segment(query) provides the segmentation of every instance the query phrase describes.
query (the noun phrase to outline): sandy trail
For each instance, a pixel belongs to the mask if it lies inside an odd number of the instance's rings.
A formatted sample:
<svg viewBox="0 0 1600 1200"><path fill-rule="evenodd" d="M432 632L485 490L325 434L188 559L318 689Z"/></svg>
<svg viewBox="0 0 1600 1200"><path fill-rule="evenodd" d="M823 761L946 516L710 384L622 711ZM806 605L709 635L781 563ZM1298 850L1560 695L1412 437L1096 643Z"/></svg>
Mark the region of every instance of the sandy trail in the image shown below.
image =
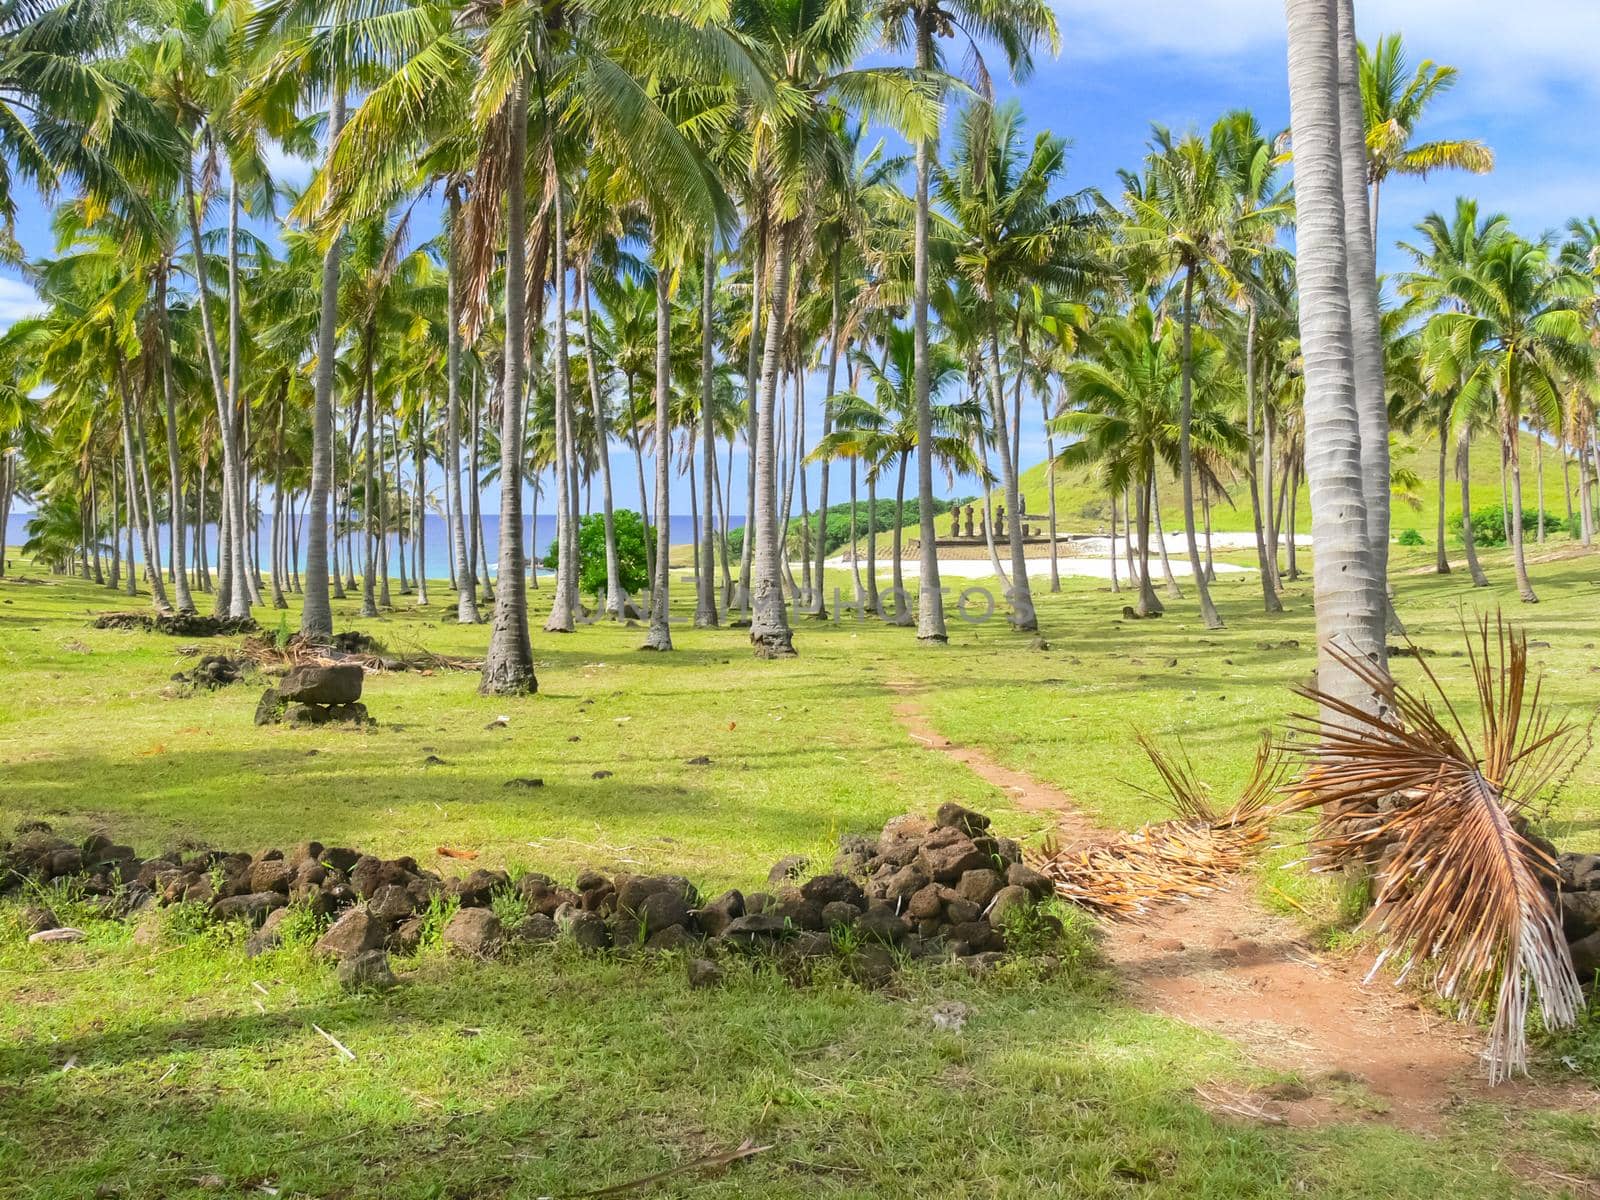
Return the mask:
<svg viewBox="0 0 1600 1200"><path fill-rule="evenodd" d="M1600 1112L1600 1094L1584 1085L1557 1086L1516 1082L1489 1089L1478 1061L1478 1032L1430 1012L1408 993L1382 981L1364 982L1364 964L1321 953L1310 945L1295 922L1268 912L1255 900L1248 878L1202 898L1163 905L1142 922L1104 922L1104 947L1130 1003L1229 1037L1244 1046L1256 1063L1296 1073L1308 1085L1243 1096L1220 1094L1201 1097L1220 1112L1274 1123L1314 1125L1372 1117L1424 1135L1440 1130L1451 1110L1465 1100ZM960 761L982 779L1006 791L1018 808L1055 814L1065 843L1106 833L1075 805L1070 794L996 762L981 749L952 742L934 729L916 698L917 685L899 680L888 685L898 697L894 713L917 743ZM1600 1196L1600 1180L1577 1180L1579 1195ZM1351 1108L1353 1088L1365 1093L1363 1107ZM1552 1173L1533 1166L1529 1179Z"/></svg>

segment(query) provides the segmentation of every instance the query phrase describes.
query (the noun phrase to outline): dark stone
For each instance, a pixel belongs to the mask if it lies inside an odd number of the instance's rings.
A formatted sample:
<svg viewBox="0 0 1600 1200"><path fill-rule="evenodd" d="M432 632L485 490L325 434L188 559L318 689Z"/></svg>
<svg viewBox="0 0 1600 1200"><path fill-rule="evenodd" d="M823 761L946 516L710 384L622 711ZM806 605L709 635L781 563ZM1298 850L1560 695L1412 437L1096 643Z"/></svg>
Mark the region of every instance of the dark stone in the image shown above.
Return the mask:
<svg viewBox="0 0 1600 1200"><path fill-rule="evenodd" d="M784 935L788 930L784 919L769 913L754 913L740 917L729 923L720 935L722 939L736 944L748 946L763 944Z"/></svg>
<svg viewBox="0 0 1600 1200"><path fill-rule="evenodd" d="M253 720L255 725L260 726L278 723L283 719L285 705L276 688L267 688L258 701Z"/></svg>
<svg viewBox="0 0 1600 1200"><path fill-rule="evenodd" d="M956 961L971 974L981 975L990 973L1003 963L1005 957L1002 952L994 951L982 951L957 957Z"/></svg>
<svg viewBox="0 0 1600 1200"><path fill-rule="evenodd" d="M319 857L319 861L329 868L348 874L359 860L365 856L359 851L353 849L341 847L331 847L323 850Z"/></svg>
<svg viewBox="0 0 1600 1200"><path fill-rule="evenodd" d="M211 912L214 919L223 920L245 918L256 924L262 921L266 914L287 904L286 895L272 891L241 894L220 899L213 904Z"/></svg>
<svg viewBox="0 0 1600 1200"><path fill-rule="evenodd" d="M1039 900L1048 896L1054 891L1053 885L1047 877L1023 863L1014 862L1007 869L1005 879L1008 886L1023 888L1032 896Z"/></svg>
<svg viewBox="0 0 1600 1200"><path fill-rule="evenodd" d="M368 902L369 911L380 920L392 924L413 915L417 904L406 888L396 884L385 884L374 892Z"/></svg>
<svg viewBox="0 0 1600 1200"><path fill-rule="evenodd" d="M63 848L53 852L49 859L49 874L51 878L78 874L84 869L84 860L81 850L74 848Z"/></svg>
<svg viewBox="0 0 1600 1200"><path fill-rule="evenodd" d="M1595 984L1597 972L1600 972L1600 933L1593 933L1573 944L1570 948L1577 977L1581 985L1586 987Z"/></svg>
<svg viewBox="0 0 1600 1200"><path fill-rule="evenodd" d="M527 942L544 942L556 940L560 932L552 918L540 913L533 913L527 917L513 929L512 936L517 940Z"/></svg>
<svg viewBox="0 0 1600 1200"><path fill-rule="evenodd" d="M988 915L992 924L1001 924L1014 914L1025 912L1033 902L1031 895L1025 888L1018 886L1007 886L995 896L988 910Z"/></svg>
<svg viewBox="0 0 1600 1200"><path fill-rule="evenodd" d="M1003 940L987 921L980 920L956 924L952 924L946 934L946 938L953 946L957 943L964 943L969 949L968 953L1003 949Z"/></svg>
<svg viewBox="0 0 1600 1200"><path fill-rule="evenodd" d="M589 869L579 872L574 884L575 890L581 893L601 888L613 887L612 881L596 870ZM546 879L545 882L553 882Z"/></svg>
<svg viewBox="0 0 1600 1200"><path fill-rule="evenodd" d="M707 766L711 765L712 761L709 756L703 755L698 755L685 760L685 765Z"/></svg>
<svg viewBox="0 0 1600 1200"><path fill-rule="evenodd" d="M451 880L446 886L447 890L458 898L463 908L482 908L489 905L495 890L508 884L510 879L503 872L486 870L479 867L460 879Z"/></svg>
<svg viewBox="0 0 1600 1200"><path fill-rule="evenodd" d="M388 947L395 953L403 955L413 954L420 947L426 924L425 918L418 916L400 922L388 939Z"/></svg>
<svg viewBox="0 0 1600 1200"><path fill-rule="evenodd" d="M399 984L391 969L387 955L384 951L374 949L340 960L337 967L337 980L345 990L390 990Z"/></svg>
<svg viewBox="0 0 1600 1200"><path fill-rule="evenodd" d="M865 874L869 863L876 853L876 842L859 834L847 834L841 836L839 850L832 865L833 873L855 876Z"/></svg>
<svg viewBox="0 0 1600 1200"><path fill-rule="evenodd" d="M847 968L852 977L863 987L873 988L882 987L893 981L895 975L896 963L892 953L883 946L870 944L859 947L847 961Z"/></svg>
<svg viewBox="0 0 1600 1200"><path fill-rule="evenodd" d="M896 869L886 878L881 881L881 897L892 902L910 898L930 882L927 877L914 863Z"/></svg>
<svg viewBox="0 0 1600 1200"><path fill-rule="evenodd" d="M947 900L945 904L945 917L950 924L960 924L977 920L982 915L982 908L978 903L959 897Z"/></svg>
<svg viewBox="0 0 1600 1200"><path fill-rule="evenodd" d="M932 837L925 842L919 854L919 864L927 875L936 882L953 884L967 871L985 868L988 864L987 858L973 843L970 839L957 833L954 839L942 844L934 844Z"/></svg>
<svg viewBox="0 0 1600 1200"><path fill-rule="evenodd" d="M809 859L801 855L790 855L778 861L769 871L767 882L772 885L781 885L789 880L799 878L809 866Z"/></svg>
<svg viewBox="0 0 1600 1200"><path fill-rule="evenodd" d="M442 941L451 951L476 958L490 958L498 953L504 940L503 926L497 916L488 908L460 908L447 923L442 932Z"/></svg>
<svg viewBox="0 0 1600 1200"><path fill-rule="evenodd" d="M814 930L824 929L824 922L821 905L800 895L797 889L784 889L789 895L780 896L778 903L771 907L767 912L785 921L793 929Z"/></svg>
<svg viewBox="0 0 1600 1200"><path fill-rule="evenodd" d="M323 935L316 944L315 950L320 954L341 959L381 947L387 935L387 927L363 908L351 908L340 917Z"/></svg>
<svg viewBox="0 0 1600 1200"><path fill-rule="evenodd" d="M887 908L870 908L857 919L853 928L863 937L891 944L900 943L910 934L910 928L906 921Z"/></svg>
<svg viewBox="0 0 1600 1200"><path fill-rule="evenodd" d="M592 779L597 780L602 780L610 778L614 775L614 772L607 770L597 770L592 773Z"/></svg>
<svg viewBox="0 0 1600 1200"><path fill-rule="evenodd" d="M989 828L991 822L989 817L952 802L946 802L938 808L935 818L935 827L955 828L969 837L978 837Z"/></svg>
<svg viewBox="0 0 1600 1200"><path fill-rule="evenodd" d="M932 827L928 819L912 814L907 814L890 820L884 827L877 842L877 857L895 866L902 866L914 860L923 839Z"/></svg>
<svg viewBox="0 0 1600 1200"><path fill-rule="evenodd" d="M637 915L647 939L669 927L682 927L690 918L690 907L682 895L674 889L663 889L648 895L640 906Z"/></svg>
<svg viewBox="0 0 1600 1200"><path fill-rule="evenodd" d="M606 948L611 942L611 935L603 918L596 913L580 912L574 914L568 926L568 931L578 946L585 951L598 951Z"/></svg>
<svg viewBox="0 0 1600 1200"><path fill-rule="evenodd" d="M832 901L822 906L821 912L822 920L825 927L830 929L837 926L850 926L860 914L862 910L855 905L842 901Z"/></svg>
<svg viewBox="0 0 1600 1200"><path fill-rule="evenodd" d="M683 925L671 925L658 930L647 937L644 945L646 950L652 952L662 952L680 950L692 944L696 940Z"/></svg>
<svg viewBox="0 0 1600 1200"><path fill-rule="evenodd" d="M320 861L324 849L319 842L309 841L300 844L295 847L285 856L285 860L295 867L304 862L309 861L315 862Z"/></svg>
<svg viewBox="0 0 1600 1200"><path fill-rule="evenodd" d="M609 884L584 891L581 893L580 906L587 911L602 912L615 908L614 898L616 894L614 889Z"/></svg>
<svg viewBox="0 0 1600 1200"><path fill-rule="evenodd" d="M307 665L293 668L280 681L276 690L282 701L324 705L349 705L361 699L364 676L364 669L358 664L338 664L329 666Z"/></svg>
<svg viewBox="0 0 1600 1200"><path fill-rule="evenodd" d="M258 861L251 868L249 874L249 884L252 891L259 892L274 891L287 895L293 876L293 872L289 864L281 859Z"/></svg>
<svg viewBox="0 0 1600 1200"><path fill-rule="evenodd" d="M763 892L753 892L744 897L744 914L752 914L764 912L776 903L771 895Z"/></svg>
<svg viewBox="0 0 1600 1200"><path fill-rule="evenodd" d="M801 886L801 894L807 900L823 906L837 901L860 908L865 906L866 899L860 886L853 880L846 876L838 874L816 876Z"/></svg>
<svg viewBox="0 0 1600 1200"><path fill-rule="evenodd" d="M248 957L255 957L281 945L282 935L281 927L288 914L287 907L280 907L269 912L259 928L248 937L245 944L245 952Z"/></svg>
<svg viewBox="0 0 1600 1200"><path fill-rule="evenodd" d="M1563 882L1563 887L1569 890L1600 890L1600 855L1581 853L1564 853L1558 856L1558 869Z"/></svg>
<svg viewBox="0 0 1600 1200"><path fill-rule="evenodd" d="M20 914L20 923L25 935L61 928L61 923L50 908L38 905L30 905L23 908Z"/></svg>
<svg viewBox="0 0 1600 1200"><path fill-rule="evenodd" d="M720 965L711 959L703 958L689 958L686 962L686 973L690 988L701 989L718 986L723 980L724 972Z"/></svg>
<svg viewBox="0 0 1600 1200"><path fill-rule="evenodd" d="M975 904L980 910L990 902L1003 886L1003 881L997 872L988 868L981 868L965 872L956 885L956 890L960 897Z"/></svg>
<svg viewBox="0 0 1600 1200"><path fill-rule="evenodd" d="M911 895L905 910L908 916L917 921L937 919L943 912L944 902L938 885L927 884Z"/></svg>
<svg viewBox="0 0 1600 1200"><path fill-rule="evenodd" d="M744 897L738 890L729 890L708 904L701 906L695 914L699 926L708 936L717 937L723 933L731 922L744 915L745 907Z"/></svg>
<svg viewBox="0 0 1600 1200"><path fill-rule="evenodd" d="M1563 893L1561 907L1564 932L1569 942L1576 942L1600 930L1600 891L1577 891Z"/></svg>
<svg viewBox="0 0 1600 1200"><path fill-rule="evenodd" d="M829 957L834 953L834 944L832 938L826 933L815 931L800 931L783 944L782 952L784 959L793 962L799 962Z"/></svg>

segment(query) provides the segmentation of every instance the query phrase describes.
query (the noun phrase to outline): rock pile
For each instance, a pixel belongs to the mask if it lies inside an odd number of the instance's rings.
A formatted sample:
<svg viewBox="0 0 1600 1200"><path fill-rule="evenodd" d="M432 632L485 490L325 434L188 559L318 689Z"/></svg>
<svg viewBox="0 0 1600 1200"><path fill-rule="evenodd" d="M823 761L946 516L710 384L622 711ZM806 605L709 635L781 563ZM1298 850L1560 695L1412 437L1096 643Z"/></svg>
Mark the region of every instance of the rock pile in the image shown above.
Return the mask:
<svg viewBox="0 0 1600 1200"><path fill-rule="evenodd" d="M148 861L97 833L79 845L58 837L43 823L31 823L0 849L0 896L31 881L75 878L91 896L104 897L108 917L154 904L201 903L216 920L243 919L254 925L246 949L255 954L277 945L291 905L329 922L315 950L341 966L341 979L375 987L390 979L385 953L412 953L422 941L436 898L455 902L439 934L449 951L474 958L493 958L510 945L567 937L586 951L688 951L692 978L705 982L717 978L716 956L772 954L793 967L834 955L864 984L887 981L901 959L949 958L976 972L991 968L1005 956L1008 932L1026 923L1043 932L1061 932L1060 922L1035 906L1051 892L1047 879L1022 864L1016 843L988 835L989 818L949 804L932 821L918 816L899 817L874 838L847 835L831 871L805 879L806 860L791 856L773 868L766 891L729 890L709 900L684 876L579 873L570 888L538 872L517 876L481 868L451 879L422 868L413 858L380 859L355 850L306 842L287 852L275 849L257 855L175 847ZM43 909L30 915L35 930L54 927L54 915ZM495 910L518 914L509 926Z"/></svg>
<svg viewBox="0 0 1600 1200"><path fill-rule="evenodd" d="M260 628L253 618L235 618L208 616L195 613L154 614L131 612L104 613L94 621L94 629L111 629L139 630L181 637L206 637L236 635L255 632Z"/></svg>
<svg viewBox="0 0 1600 1200"><path fill-rule="evenodd" d="M360 664L299 665L286 673L276 686L265 690L258 704L254 720L257 725L284 723L297 726L316 725L338 722L365 726L372 723L365 706L360 701L365 671Z"/></svg>
<svg viewBox="0 0 1600 1200"><path fill-rule="evenodd" d="M1600 854L1564 853L1557 857L1562 890L1561 897L1563 925L1580 983L1587 985L1593 983L1600 968Z"/></svg>
<svg viewBox="0 0 1600 1200"><path fill-rule="evenodd" d="M172 677L173 682L185 684L195 689L204 688L213 690L241 681L249 669L249 664L242 660L233 659L223 655L207 655L202 657L191 671L174 673Z"/></svg>

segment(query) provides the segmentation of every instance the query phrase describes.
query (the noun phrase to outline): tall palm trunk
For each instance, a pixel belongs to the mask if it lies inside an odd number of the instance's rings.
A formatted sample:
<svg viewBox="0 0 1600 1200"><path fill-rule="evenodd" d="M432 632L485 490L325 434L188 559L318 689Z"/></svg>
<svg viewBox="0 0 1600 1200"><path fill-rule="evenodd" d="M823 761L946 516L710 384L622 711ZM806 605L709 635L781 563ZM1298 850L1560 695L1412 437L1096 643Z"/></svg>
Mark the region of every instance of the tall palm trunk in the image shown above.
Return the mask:
<svg viewBox="0 0 1600 1200"><path fill-rule="evenodd" d="M1524 603L1533 604L1539 601L1532 587L1526 566L1523 521L1523 503L1520 468L1519 422L1515 402L1502 401L1501 437L1503 470L1509 468L1510 536L1519 596ZM1514 365L1509 390L1512 398L1516 398L1518 385Z"/></svg>
<svg viewBox="0 0 1600 1200"><path fill-rule="evenodd" d="M829 347L822 412L820 446L831 433L833 400L835 394L838 362L841 351L841 249L837 241L832 250L830 265L830 304ZM828 505L831 461L824 456L820 465L819 504L815 534L816 566L812 587L817 598L815 614L825 619L828 611L822 598L824 586L824 563L827 552Z"/></svg>
<svg viewBox="0 0 1600 1200"><path fill-rule="evenodd" d="M935 150L932 134L918 139L915 152L916 181L915 192L913 287L914 393L917 412L920 578L918 608L918 641L943 643L948 640L940 584L933 499L933 441L929 336L929 298L930 180ZM933 70L934 20L943 19L931 5L916 16L916 64L920 74ZM1017 585L1028 602L1024 612L1018 599L1013 599L1013 623L1019 628L1036 628L1024 573Z"/></svg>
<svg viewBox="0 0 1600 1200"><path fill-rule="evenodd" d="M1152 467L1149 488L1149 501L1159 555L1164 575L1166 592L1170 598L1182 598L1183 593L1171 569L1169 555L1160 510L1160 501L1154 467Z"/></svg>
<svg viewBox="0 0 1600 1200"><path fill-rule="evenodd" d="M1436 574L1451 574L1445 543L1446 527L1448 448L1451 418L1447 409L1440 419L1438 431L1439 448L1438 461L1438 510L1436 526Z"/></svg>
<svg viewBox="0 0 1600 1200"><path fill-rule="evenodd" d="M1140 481L1136 488L1139 594L1137 611L1140 616L1158 615L1164 612L1164 607L1155 592L1151 575L1149 547L1154 485L1154 463L1153 458L1146 466L1146 478Z"/></svg>
<svg viewBox="0 0 1600 1200"><path fill-rule="evenodd" d="M208 590L212 587L206 551L207 535L206 504L206 459L202 455L199 466L196 491L196 540L195 544L197 573L197 580L201 590Z"/></svg>
<svg viewBox="0 0 1600 1200"><path fill-rule="evenodd" d="M889 618L893 624L908 627L914 623L903 583L902 551L904 494L909 454L900 454L898 465L895 498L895 519L892 537L892 601L895 608Z"/></svg>
<svg viewBox="0 0 1600 1200"><path fill-rule="evenodd" d="M285 517L283 486L284 434L286 401L280 401L274 451L273 478L273 513L271 528L273 551L270 564L270 586L272 607L276 609L287 609L287 603L284 587L283 555L279 551L280 542L286 544L283 532Z"/></svg>
<svg viewBox="0 0 1600 1200"><path fill-rule="evenodd" d="M1258 311L1252 302L1248 307L1245 346L1245 376L1246 436L1248 460L1247 473L1252 510L1253 526L1265 610L1268 614L1282 612L1282 604L1278 595L1273 562L1269 562L1257 468L1255 428L1256 395L1255 352L1258 324Z"/></svg>
<svg viewBox="0 0 1600 1200"><path fill-rule="evenodd" d="M739 591L734 606L753 621L753 563L758 530L758 450L760 435L760 397L765 363L763 334L766 300L766 285L767 214L764 206L759 205L756 217L752 223L755 240L752 258L751 324L746 367L747 390L749 399L747 418L747 502L741 552Z"/></svg>
<svg viewBox="0 0 1600 1200"><path fill-rule="evenodd" d="M1350 307L1341 154L1337 4L1330 0L1287 0L1291 116L1296 148L1297 223L1296 238L1300 321L1305 368L1305 463L1312 494L1315 606L1319 650L1318 689L1340 700L1365 707L1373 701L1358 677L1336 656L1337 649L1382 661L1383 646L1373 644L1374 631L1381 630L1384 606L1382 580L1375 570L1363 489L1363 452Z"/></svg>
<svg viewBox="0 0 1600 1200"><path fill-rule="evenodd" d="M549 616L544 627L546 632L571 633L575 628L575 598L578 584L576 523L570 477L574 469L566 297L566 232L560 183L551 188L553 233L554 324L551 339L555 353L554 392L557 565L554 596Z"/></svg>
<svg viewBox="0 0 1600 1200"><path fill-rule="evenodd" d="M1476 554L1474 533L1471 517L1470 455L1471 433L1471 419L1463 419L1457 439L1456 458L1456 470L1460 488L1462 512L1462 531L1465 555L1474 587L1489 587L1489 580L1481 567Z"/></svg>
<svg viewBox="0 0 1600 1200"><path fill-rule="evenodd" d="M639 481L639 520L644 529L644 572L650 581L649 587L655 587L656 569L656 544L650 540L650 490L644 484L644 445L639 436L639 426L633 406L633 376L629 374L627 383L628 419L628 442L633 448L633 470Z"/></svg>
<svg viewBox="0 0 1600 1200"><path fill-rule="evenodd" d="M1337 0L1337 39L1341 172L1345 232L1346 268L1360 440L1362 488L1372 569L1383 597L1368 643L1380 667L1386 663L1388 631L1404 632L1394 608L1388 578L1390 519L1389 429L1384 364L1384 348L1376 268L1374 228L1367 183L1368 154L1353 0Z"/></svg>
<svg viewBox="0 0 1600 1200"><path fill-rule="evenodd" d="M426 457L423 434L426 408L425 403L419 403L414 434L414 459L415 481L414 524L415 548L414 570L418 592L417 607L427 607L429 603L427 586L426 539L425 533L427 516L425 501L425 489Z"/></svg>
<svg viewBox="0 0 1600 1200"><path fill-rule="evenodd" d="M374 428L375 404L373 393L374 324L369 320L363 338L361 395L363 438L362 519L364 556L363 565L361 617L372 618L378 615L375 590L378 553L374 538L374 522L377 497L374 493L374 467L376 455L376 440Z"/></svg>
<svg viewBox="0 0 1600 1200"><path fill-rule="evenodd" d="M882 614L881 600L877 586L876 561L877 530L876 517L876 470L869 468L866 476L869 514L867 537L866 606L869 612Z"/></svg>
<svg viewBox="0 0 1600 1200"><path fill-rule="evenodd" d="M163 584L160 557L160 537L149 465L149 455L141 403L134 401L131 407L136 457L139 469L139 479L144 515L149 537L147 548L153 551L155 557L147 559L147 568L152 578L152 591L162 604L168 603Z"/></svg>
<svg viewBox="0 0 1600 1200"><path fill-rule="evenodd" d="M713 240L708 236L704 249L701 285L701 396L700 433L703 455L702 504L695 626L714 627L719 623L714 575L715 557L714 482L716 469L713 394L714 277L716 262Z"/></svg>
<svg viewBox="0 0 1600 1200"><path fill-rule="evenodd" d="M752 609L750 639L758 658L786 657L795 654L784 601L782 575L787 546L779 528L775 434L780 396L780 369L787 318L794 235L792 223L785 223L778 232L758 396L758 434L756 444L756 511Z"/></svg>
<svg viewBox="0 0 1600 1200"><path fill-rule="evenodd" d="M1212 601L1197 542L1194 492L1192 440L1193 384L1193 343L1195 268L1192 262L1185 271L1183 291L1183 317L1182 322L1180 423L1179 427L1180 463L1185 539L1193 579L1199 596L1202 619L1207 629L1222 629L1223 622Z"/></svg>
<svg viewBox="0 0 1600 1200"><path fill-rule="evenodd" d="M655 248L657 257L656 268L655 478L656 522L655 576L652 590L649 626L642 649L656 651L673 650L670 626L670 547L669 510L671 453L670 430L671 384L671 330L670 269L659 238Z"/></svg>
<svg viewBox="0 0 1600 1200"><path fill-rule="evenodd" d="M196 611L189 587L186 549L184 505L171 358L171 336L167 305L168 271L164 265L156 279L156 298L158 321L162 336L160 350L167 450L172 562L176 610L183 613L192 613Z"/></svg>
<svg viewBox="0 0 1600 1200"><path fill-rule="evenodd" d="M153 606L159 614L166 615L172 611L166 595L157 554L154 515L149 509L148 487L142 504L137 483L139 473L135 463L135 420L124 368L119 354L114 365L123 429L124 463L130 527L137 524L146 575L150 585ZM130 547L130 582L133 573Z"/></svg>
<svg viewBox="0 0 1600 1200"><path fill-rule="evenodd" d="M602 505L607 583L603 609L604 614L614 619L621 618L622 593L614 514L614 498L609 449L610 427L594 349L591 294L588 265L586 261L579 269L577 284L581 299L582 331L601 478Z"/></svg>
<svg viewBox="0 0 1600 1200"><path fill-rule="evenodd" d="M224 509L219 526L218 568L227 568L227 580L218 580L218 608L233 619L250 617L249 593L243 552L242 485L242 466L233 411L235 399L224 379L219 345L210 307L210 290L206 275L198 205L194 187L192 165L186 165L183 174L185 204L194 261L206 361L217 407L223 455L222 474Z"/></svg>
<svg viewBox="0 0 1600 1200"><path fill-rule="evenodd" d="M301 618L301 632L311 639L330 638L333 628L329 583L330 552L336 555L337 547L329 545L329 510L334 484L334 428L333 407L334 359L336 351L338 282L341 241L336 232L324 252L320 289L313 409L311 471L308 501L307 554L305 573L305 596ZM346 106L342 88L334 86L329 119L329 156L342 128ZM333 572L338 586L336 561Z"/></svg>
<svg viewBox="0 0 1600 1200"><path fill-rule="evenodd" d="M448 198L451 233L446 257L447 283L446 377L447 395L445 450L446 489L450 513L451 534L457 594L457 624L477 624L480 620L477 602L475 571L467 553L466 523L462 500L460 448L461 405L460 386L461 362L459 248L456 234L460 210L459 192L452 186Z"/></svg>
<svg viewBox="0 0 1600 1200"><path fill-rule="evenodd" d="M1053 594L1061 591L1057 539L1057 509L1055 475L1056 467L1053 436L1046 397L1046 389L1041 388L1040 397L1042 424L1046 433L1047 464L1046 473L1050 575L1050 590ZM1113 529L1112 556L1115 557L1115 498L1113 497L1112 511ZM1113 590L1116 590L1116 581L1113 575Z"/></svg>
<svg viewBox="0 0 1600 1200"><path fill-rule="evenodd" d="M1115 594L1121 591L1117 567L1117 536L1118 528L1117 524L1118 504L1116 494L1112 493L1110 500L1110 544L1109 551L1111 590Z"/></svg>
<svg viewBox="0 0 1600 1200"><path fill-rule="evenodd" d="M124 512L123 531L125 542L127 570L126 583L126 595L137 596L137 570L134 552L134 526L137 519L137 506L133 489L132 474L127 468L132 461L125 461L123 473L124 489ZM122 426L125 460L131 460L131 446L128 426L125 419Z"/></svg>
<svg viewBox="0 0 1600 1200"><path fill-rule="evenodd" d="M1006 508L1012 517L1007 530L1012 572L1008 598L1011 607L1010 624L1021 632L1038 630L1037 617L1032 604L1026 564L1021 502L1015 460L1012 455L1001 368L998 317L991 304L988 345L991 406L997 454L1001 462Z"/></svg>
<svg viewBox="0 0 1600 1200"><path fill-rule="evenodd" d="M251 455L248 409L242 395L241 310L242 290L240 280L238 235L240 211L237 175L231 173L228 193L229 215L227 232L228 376L229 411L232 415L239 449L237 470L234 474L234 492L231 499L238 530L234 542L239 562L234 578L244 577L247 605L262 604L259 575L254 558L257 547L254 539L248 536L252 524L248 497Z"/></svg>
<svg viewBox="0 0 1600 1200"><path fill-rule="evenodd" d="M527 164L527 80L525 74L514 83L511 99L510 163L507 187L507 227L504 384L501 421L499 564L500 573L490 636L479 689L484 694L528 694L537 690L529 632L522 536L523 373L526 344L526 295L527 285L525 176Z"/></svg>

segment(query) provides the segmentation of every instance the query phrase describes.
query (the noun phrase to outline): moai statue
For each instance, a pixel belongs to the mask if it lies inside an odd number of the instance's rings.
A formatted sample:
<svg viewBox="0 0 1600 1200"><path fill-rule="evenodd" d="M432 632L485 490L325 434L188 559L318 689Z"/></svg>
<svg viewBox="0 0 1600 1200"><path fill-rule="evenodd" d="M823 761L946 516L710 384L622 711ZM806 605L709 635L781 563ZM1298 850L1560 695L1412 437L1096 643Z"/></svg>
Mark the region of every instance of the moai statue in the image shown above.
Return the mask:
<svg viewBox="0 0 1600 1200"><path fill-rule="evenodd" d="M978 516L978 536L986 539L988 535L988 526L987 515L981 512Z"/></svg>
<svg viewBox="0 0 1600 1200"><path fill-rule="evenodd" d="M965 536L970 539L977 536L974 531L974 506L969 503L965 508Z"/></svg>
<svg viewBox="0 0 1600 1200"><path fill-rule="evenodd" d="M995 527L997 539L1006 537L1006 527L1005 523L1006 515L1006 511L1004 505L996 505Z"/></svg>
<svg viewBox="0 0 1600 1200"><path fill-rule="evenodd" d="M959 506L952 509L952 519L949 537L953 538L959 538L961 533L961 515Z"/></svg>

